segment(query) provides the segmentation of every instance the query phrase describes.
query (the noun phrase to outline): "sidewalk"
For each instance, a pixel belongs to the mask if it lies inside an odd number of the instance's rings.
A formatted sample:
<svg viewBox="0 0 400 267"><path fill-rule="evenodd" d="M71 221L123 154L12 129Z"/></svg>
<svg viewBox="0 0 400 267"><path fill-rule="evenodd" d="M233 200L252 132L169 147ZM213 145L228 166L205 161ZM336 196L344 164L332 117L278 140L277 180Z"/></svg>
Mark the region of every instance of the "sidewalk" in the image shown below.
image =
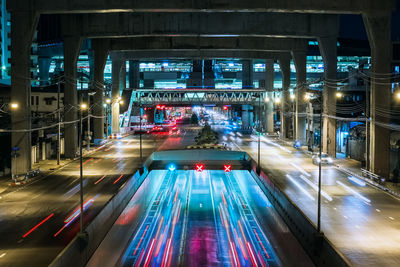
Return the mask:
<svg viewBox="0 0 400 267"><path fill-rule="evenodd" d="M395 197L400 198L400 184L396 183L388 182L384 179L374 176L374 174L368 175L366 171L362 169L361 162L349 158L343 157L334 159L333 165L337 168L351 176L358 178L373 186L382 190L390 194ZM280 144L292 149L295 150L293 147L293 140L282 140L278 138L274 138L274 140L279 142ZM312 152L308 151L307 146L302 146L299 150L308 155L312 155Z"/></svg>
<svg viewBox="0 0 400 267"><path fill-rule="evenodd" d="M33 177L25 179L22 177L17 178L15 183L10 176L6 176L0 177L0 194L1 194L9 189L14 186L21 186L26 184L39 178L46 176L51 173L62 168L63 167L73 162L77 161L80 157L73 159L61 159L59 165L57 165L57 160L55 159L42 160L37 163L33 164L32 170L39 170L37 175ZM100 146L96 147L91 147L89 151L83 148L83 157L91 154L102 148L110 143L109 140Z"/></svg>

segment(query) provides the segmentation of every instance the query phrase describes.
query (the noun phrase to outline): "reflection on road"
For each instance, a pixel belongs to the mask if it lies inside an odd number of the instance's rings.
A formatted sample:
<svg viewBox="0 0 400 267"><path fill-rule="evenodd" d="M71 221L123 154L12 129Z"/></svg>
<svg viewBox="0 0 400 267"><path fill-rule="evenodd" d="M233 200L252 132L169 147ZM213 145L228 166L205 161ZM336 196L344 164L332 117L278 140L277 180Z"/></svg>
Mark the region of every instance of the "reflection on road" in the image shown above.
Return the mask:
<svg viewBox="0 0 400 267"><path fill-rule="evenodd" d="M155 194L152 203L132 239L121 261L122 266L207 266L211 265L230 266L280 266L279 262L267 237L259 225L247 201L246 193L251 191L242 187L247 185L243 181L253 179L248 172L236 171L228 173L221 171L205 171L201 172L189 171L167 171L159 191ZM239 183L238 179L242 179Z"/></svg>

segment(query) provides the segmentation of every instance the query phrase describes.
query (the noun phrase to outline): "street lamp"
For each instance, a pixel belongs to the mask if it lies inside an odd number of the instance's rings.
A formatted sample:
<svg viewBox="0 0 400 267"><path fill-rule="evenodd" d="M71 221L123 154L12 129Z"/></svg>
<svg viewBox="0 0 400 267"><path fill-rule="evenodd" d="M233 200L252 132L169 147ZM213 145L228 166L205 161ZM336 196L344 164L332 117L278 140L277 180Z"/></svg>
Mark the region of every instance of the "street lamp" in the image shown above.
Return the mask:
<svg viewBox="0 0 400 267"><path fill-rule="evenodd" d="M340 92L337 92L336 95L337 98L340 98L344 95Z"/></svg>
<svg viewBox="0 0 400 267"><path fill-rule="evenodd" d="M10 105L11 109L15 110L19 108L19 104L14 102L15 103L11 103Z"/></svg>
<svg viewBox="0 0 400 267"><path fill-rule="evenodd" d="M397 92L396 94L396 98L399 99L400 99L400 92Z"/></svg>
<svg viewBox="0 0 400 267"><path fill-rule="evenodd" d="M87 104L85 103L81 103L79 110L79 118L80 124L79 135L79 139L80 159L80 233L83 234L83 229L84 225L83 218L83 154L82 156L83 151L83 147L82 143L83 135L82 116L82 112L88 108Z"/></svg>
<svg viewBox="0 0 400 267"><path fill-rule="evenodd" d="M318 202L317 223L317 232L320 233L321 231L321 193L322 163L322 128L323 120L322 122L323 104L323 99L322 101L323 96L323 92L321 90L320 95L320 123L320 128L319 149L319 156L318 177ZM311 95L307 93L306 92L305 99L309 100L311 97Z"/></svg>

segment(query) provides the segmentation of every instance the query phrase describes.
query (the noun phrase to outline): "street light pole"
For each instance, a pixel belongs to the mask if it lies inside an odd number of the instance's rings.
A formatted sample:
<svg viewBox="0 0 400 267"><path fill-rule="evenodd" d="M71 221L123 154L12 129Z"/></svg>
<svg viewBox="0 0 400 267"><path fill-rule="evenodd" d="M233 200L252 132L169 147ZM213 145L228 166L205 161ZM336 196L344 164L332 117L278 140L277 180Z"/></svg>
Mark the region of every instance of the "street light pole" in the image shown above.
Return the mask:
<svg viewBox="0 0 400 267"><path fill-rule="evenodd" d="M140 168L144 167L143 166L143 162L142 147L142 111L141 106L139 103L140 115L140 121L139 130L140 146L140 165L141 163Z"/></svg>
<svg viewBox="0 0 400 267"><path fill-rule="evenodd" d="M60 165L60 151L61 139L60 141L61 135L61 128L60 121L61 123L60 105L60 79L58 82L57 99L57 116L58 124L57 141L57 165Z"/></svg>
<svg viewBox="0 0 400 267"><path fill-rule="evenodd" d="M83 129L82 120L82 113L83 105L81 105L79 109L79 119L80 123L79 136L80 158L80 232L82 235L83 231L84 224L83 217L83 158L82 154L83 150L82 140L83 138L83 134L82 127Z"/></svg>
<svg viewBox="0 0 400 267"><path fill-rule="evenodd" d="M259 174L261 169L260 164L261 164L260 159L260 144L261 128L261 92L259 95L259 109L258 130L258 168L257 170Z"/></svg>
<svg viewBox="0 0 400 267"><path fill-rule="evenodd" d="M320 97L320 130L319 149L319 167L318 186L318 213L317 218L317 232L320 233L321 231L321 186L322 166L322 128L323 120L322 122L323 115L322 117L323 107L323 93L321 90Z"/></svg>

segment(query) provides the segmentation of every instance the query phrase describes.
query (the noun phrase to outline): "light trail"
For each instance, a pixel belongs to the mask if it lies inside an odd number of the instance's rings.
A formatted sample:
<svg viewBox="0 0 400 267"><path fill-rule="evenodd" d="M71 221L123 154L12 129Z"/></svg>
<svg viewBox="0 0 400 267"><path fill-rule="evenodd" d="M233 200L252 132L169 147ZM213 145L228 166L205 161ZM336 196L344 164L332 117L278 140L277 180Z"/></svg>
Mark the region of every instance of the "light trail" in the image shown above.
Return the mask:
<svg viewBox="0 0 400 267"><path fill-rule="evenodd" d="M368 203L372 202L371 201L371 200L363 196L359 193L354 190L348 186L339 181L336 181L337 183L346 189L346 190L362 200Z"/></svg>
<svg viewBox="0 0 400 267"><path fill-rule="evenodd" d="M308 177L309 177L313 176L307 172L302 168L296 164L292 162L288 163L291 165L303 174Z"/></svg>
<svg viewBox="0 0 400 267"><path fill-rule="evenodd" d="M40 226L47 221L52 217L54 216L54 213L51 214L40 222L35 226L32 228L26 233L21 237L25 238L26 237L30 234Z"/></svg>
<svg viewBox="0 0 400 267"><path fill-rule="evenodd" d="M365 185L366 187L366 182L363 181L353 176L348 176L348 179L353 182L360 186L364 187Z"/></svg>
<svg viewBox="0 0 400 267"><path fill-rule="evenodd" d="M305 177L306 176L300 175L300 178L304 181L309 185L317 192L319 191L318 186L316 185ZM331 196L323 190L321 188L321 192L322 196L324 196L328 201L332 201L333 200Z"/></svg>
<svg viewBox="0 0 400 267"><path fill-rule="evenodd" d="M286 174L286 177L294 184L309 198L313 201L316 199L305 189L291 176L288 174Z"/></svg>

